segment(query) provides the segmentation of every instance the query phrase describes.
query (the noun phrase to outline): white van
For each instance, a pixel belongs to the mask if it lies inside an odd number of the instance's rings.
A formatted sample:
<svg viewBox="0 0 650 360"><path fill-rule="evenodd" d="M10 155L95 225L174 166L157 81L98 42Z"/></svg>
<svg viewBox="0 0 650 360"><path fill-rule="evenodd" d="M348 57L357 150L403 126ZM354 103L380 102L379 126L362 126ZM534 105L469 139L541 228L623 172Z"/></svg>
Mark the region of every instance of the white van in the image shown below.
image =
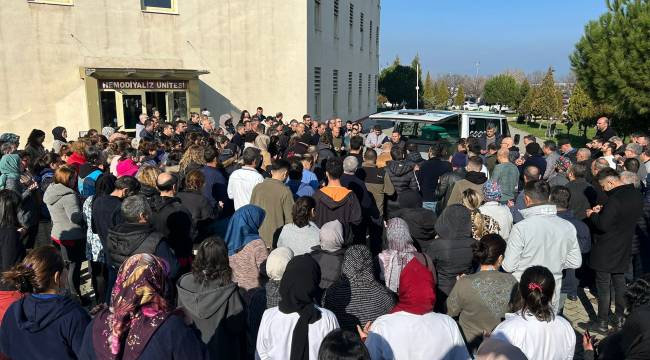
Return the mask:
<svg viewBox="0 0 650 360"><path fill-rule="evenodd" d="M374 125L379 125L388 136L395 130L399 131L409 143L416 143L421 152L427 153L429 146L435 142L446 141L452 144L462 138L483 136L489 123L495 125L498 134L502 136L510 135L506 116L492 113L482 112L449 111L429 110L413 110L403 109L382 112L371 115L363 123L364 132L372 131Z"/></svg>

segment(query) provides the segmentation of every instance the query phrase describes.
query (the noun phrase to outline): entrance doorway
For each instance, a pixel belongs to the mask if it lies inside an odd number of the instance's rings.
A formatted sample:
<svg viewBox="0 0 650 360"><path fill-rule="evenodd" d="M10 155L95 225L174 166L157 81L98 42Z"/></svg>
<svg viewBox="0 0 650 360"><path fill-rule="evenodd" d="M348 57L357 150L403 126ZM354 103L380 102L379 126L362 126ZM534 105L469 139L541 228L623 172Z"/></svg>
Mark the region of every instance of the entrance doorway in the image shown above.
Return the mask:
<svg viewBox="0 0 650 360"><path fill-rule="evenodd" d="M140 115L144 113L149 116L153 116L156 110L160 112L160 122L172 121L175 118L187 119L188 115L187 98L187 91L140 90L100 89L101 115L101 119L102 127L107 126L116 127L120 126L123 131L134 131Z"/></svg>

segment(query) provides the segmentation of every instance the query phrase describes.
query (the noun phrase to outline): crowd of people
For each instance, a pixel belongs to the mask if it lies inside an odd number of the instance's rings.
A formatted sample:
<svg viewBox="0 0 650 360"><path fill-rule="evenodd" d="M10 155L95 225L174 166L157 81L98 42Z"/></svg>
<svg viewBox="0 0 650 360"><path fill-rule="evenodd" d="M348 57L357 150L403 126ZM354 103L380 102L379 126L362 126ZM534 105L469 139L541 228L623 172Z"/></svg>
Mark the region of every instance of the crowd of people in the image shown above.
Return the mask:
<svg viewBox="0 0 650 360"><path fill-rule="evenodd" d="M408 141L401 134L336 118L321 122L305 114L301 120L286 121L281 113L266 117L261 107L253 114L243 110L238 120L225 113L215 120L207 110L169 123L152 114L141 114L135 135L109 127L89 130L73 140L61 126L51 130L52 137L35 128L23 147L17 134L5 133L0 136L0 319L0 357L12 359L353 359L569 359L576 353L577 338L571 323L562 315L565 304L589 293L597 299L598 311L580 340L587 359L650 358L650 182L650 136L632 133L628 144L618 137L605 117L598 120L596 137L584 148L574 149L568 139L539 143L533 136L524 137L525 152L490 124L482 137L432 143L423 159L422 146ZM590 332L605 338L596 343Z"/></svg>

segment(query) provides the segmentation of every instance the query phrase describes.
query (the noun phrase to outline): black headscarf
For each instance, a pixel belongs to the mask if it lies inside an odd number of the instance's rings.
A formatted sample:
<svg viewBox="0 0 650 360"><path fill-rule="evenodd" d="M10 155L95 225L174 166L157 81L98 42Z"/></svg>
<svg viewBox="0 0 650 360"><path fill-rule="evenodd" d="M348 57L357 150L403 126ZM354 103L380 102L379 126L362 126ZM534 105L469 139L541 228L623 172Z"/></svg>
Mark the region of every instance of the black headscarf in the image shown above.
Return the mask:
<svg viewBox="0 0 650 360"><path fill-rule="evenodd" d="M418 192L409 189L399 194L398 199L399 204L401 208L410 208L408 209L414 208L414 209L418 208L422 208L422 199Z"/></svg>
<svg viewBox="0 0 650 360"><path fill-rule="evenodd" d="M290 360L309 360L309 340L308 335L309 329L308 325L317 322L321 317L321 313L315 306L315 299L320 291L318 286L321 278L321 272L318 264L310 255L301 255L295 257L288 263L282 278L280 286L280 293L281 299L279 303L279 310L283 313L288 314L298 312L299 318L293 331L290 358Z"/></svg>
<svg viewBox="0 0 650 360"><path fill-rule="evenodd" d="M462 205L458 204L447 206L438 218L435 227L436 232L444 239L455 240L465 238L472 238L471 225L471 215L469 209Z"/></svg>
<svg viewBox="0 0 650 360"><path fill-rule="evenodd" d="M54 140L58 140L63 142L67 142L66 138L63 137L63 133L66 129L64 127L58 126L54 128L53 128L52 132L54 139Z"/></svg>

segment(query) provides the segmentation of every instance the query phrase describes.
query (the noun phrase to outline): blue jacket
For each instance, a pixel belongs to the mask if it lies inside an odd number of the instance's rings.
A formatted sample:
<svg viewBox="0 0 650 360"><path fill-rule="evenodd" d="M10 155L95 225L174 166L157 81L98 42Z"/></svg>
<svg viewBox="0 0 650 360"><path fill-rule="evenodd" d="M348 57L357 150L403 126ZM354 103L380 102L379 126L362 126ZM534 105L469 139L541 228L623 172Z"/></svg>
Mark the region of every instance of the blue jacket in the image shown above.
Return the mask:
<svg viewBox="0 0 650 360"><path fill-rule="evenodd" d="M580 220L575 216L571 210L565 210L563 211L558 211L557 216L572 223L576 229L577 233L577 238L580 249L582 254L588 253L591 249L591 236L589 228L586 223Z"/></svg>
<svg viewBox="0 0 650 360"><path fill-rule="evenodd" d="M6 312L0 328L0 351L13 360L28 359L79 359L83 334L90 319L86 311L77 303L71 299L58 295L34 295L28 295L12 304Z"/></svg>

